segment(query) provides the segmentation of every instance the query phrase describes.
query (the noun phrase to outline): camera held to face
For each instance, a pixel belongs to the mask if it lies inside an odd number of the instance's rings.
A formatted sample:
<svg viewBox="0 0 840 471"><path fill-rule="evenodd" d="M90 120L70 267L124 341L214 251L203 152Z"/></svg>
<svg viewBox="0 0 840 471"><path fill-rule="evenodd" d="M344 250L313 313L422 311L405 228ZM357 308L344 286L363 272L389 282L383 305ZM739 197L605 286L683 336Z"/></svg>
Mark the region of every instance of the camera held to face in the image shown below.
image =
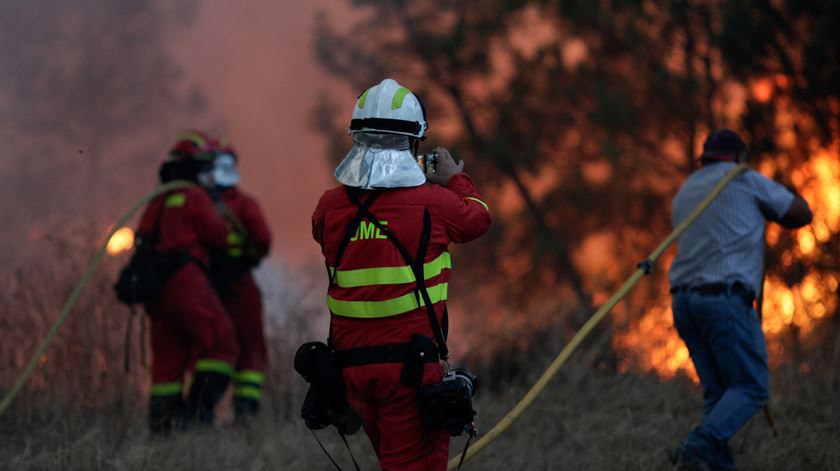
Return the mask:
<svg viewBox="0 0 840 471"><path fill-rule="evenodd" d="M416 157L417 164L424 173L425 174L432 174L436 173L438 160L438 156L437 152L432 152L430 153L418 154Z"/></svg>

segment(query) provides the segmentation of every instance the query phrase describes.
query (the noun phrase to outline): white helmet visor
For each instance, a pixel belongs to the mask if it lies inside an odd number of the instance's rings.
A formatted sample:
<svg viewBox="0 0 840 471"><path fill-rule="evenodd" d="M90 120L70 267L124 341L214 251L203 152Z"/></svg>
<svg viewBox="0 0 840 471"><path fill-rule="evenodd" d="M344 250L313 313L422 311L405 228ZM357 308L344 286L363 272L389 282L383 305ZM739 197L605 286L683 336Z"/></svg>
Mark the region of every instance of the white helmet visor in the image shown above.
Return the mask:
<svg viewBox="0 0 840 471"><path fill-rule="evenodd" d="M365 189L413 187L421 185L427 182L425 176L417 164L410 148L409 136L393 134L365 133L353 133L354 145L335 170L335 176L338 181L347 186Z"/></svg>
<svg viewBox="0 0 840 471"><path fill-rule="evenodd" d="M229 154L222 154L217 156L214 162L213 175L216 185L223 187L230 187L238 185L239 177L235 158Z"/></svg>

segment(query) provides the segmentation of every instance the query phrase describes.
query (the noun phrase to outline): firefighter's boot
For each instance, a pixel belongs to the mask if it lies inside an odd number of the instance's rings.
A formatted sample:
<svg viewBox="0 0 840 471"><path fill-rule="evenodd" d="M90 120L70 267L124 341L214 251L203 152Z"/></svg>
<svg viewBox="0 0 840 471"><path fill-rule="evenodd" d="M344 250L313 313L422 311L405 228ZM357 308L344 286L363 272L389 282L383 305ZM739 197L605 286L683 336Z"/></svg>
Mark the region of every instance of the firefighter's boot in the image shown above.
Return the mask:
<svg viewBox="0 0 840 471"><path fill-rule="evenodd" d="M188 401L191 419L196 421L200 424L207 425L212 425L214 420L214 409L216 405L222 398L230 382L230 377L224 374L215 372L197 372L190 389L188 396Z"/></svg>
<svg viewBox="0 0 840 471"><path fill-rule="evenodd" d="M166 435L174 429L178 429L183 428L184 424L185 404L181 396L169 395L171 396L153 396L150 398L148 415L150 431L156 435Z"/></svg>
<svg viewBox="0 0 840 471"><path fill-rule="evenodd" d="M254 421L259 409L259 401L254 399L243 397L233 397L233 404L235 416L235 422L238 424L248 425Z"/></svg>

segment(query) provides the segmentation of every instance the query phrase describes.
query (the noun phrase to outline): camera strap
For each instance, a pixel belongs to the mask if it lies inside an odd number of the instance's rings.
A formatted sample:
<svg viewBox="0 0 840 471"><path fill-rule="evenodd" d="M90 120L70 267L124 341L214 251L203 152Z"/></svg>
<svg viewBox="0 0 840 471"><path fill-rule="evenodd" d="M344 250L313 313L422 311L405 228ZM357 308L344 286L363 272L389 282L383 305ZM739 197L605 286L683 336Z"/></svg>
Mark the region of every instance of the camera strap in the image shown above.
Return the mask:
<svg viewBox="0 0 840 471"><path fill-rule="evenodd" d="M473 426L469 432L469 435L462 452L459 461L456 471L460 471L461 468L465 460L469 446L471 442L477 435L477 431L474 426Z"/></svg>
<svg viewBox="0 0 840 471"><path fill-rule="evenodd" d="M370 199L360 204L355 189L347 187L348 196L353 203L359 207L357 215L351 223L358 225L363 217L371 222L397 249L406 262L410 266L415 278L416 284L415 294L419 306L421 298L425 306L438 349L438 355L442 361L447 361L449 356L444 335L432 302L425 284L424 263L431 233L431 219L427 208L424 208L423 219L423 227L417 255L413 258L405 247L385 225L379 222L378 218L370 210ZM344 236L349 242L349 237Z"/></svg>
<svg viewBox="0 0 840 471"><path fill-rule="evenodd" d="M342 471L342 469L335 460L326 449L318 437L314 430L310 430L319 446L338 471ZM356 471L360 471L360 468L353 454L345 435L339 431L338 432L342 439L354 465Z"/></svg>

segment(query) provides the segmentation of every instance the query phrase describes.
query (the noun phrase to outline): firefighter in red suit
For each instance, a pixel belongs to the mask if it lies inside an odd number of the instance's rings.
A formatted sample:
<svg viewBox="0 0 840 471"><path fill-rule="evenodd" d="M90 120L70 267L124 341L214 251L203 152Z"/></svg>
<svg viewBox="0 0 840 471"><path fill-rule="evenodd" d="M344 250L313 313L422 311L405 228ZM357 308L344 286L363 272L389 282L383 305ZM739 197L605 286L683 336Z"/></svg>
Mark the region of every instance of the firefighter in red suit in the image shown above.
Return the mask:
<svg viewBox="0 0 840 471"><path fill-rule="evenodd" d="M267 364L267 349L263 326L263 310L261 294L251 272L269 252L271 234L263 213L255 200L238 188L237 154L225 139L219 143L213 171L215 183L221 192L222 211L229 223L228 245L224 251L215 251L211 257L211 271L216 289L233 323L239 347L239 356L235 366L233 400L235 419L241 422L253 417L258 411Z"/></svg>
<svg viewBox="0 0 840 471"><path fill-rule="evenodd" d="M321 198L313 215L313 237L320 244L331 278L327 301L331 314L330 341L338 359L345 352L371 347L407 344L415 332L434 339L428 311L417 301L415 278L399 250L374 224L363 219L347 243L337 267L337 255L348 227L358 212L357 204L377 194L369 210L411 254L418 253L424 228L424 212L430 216L431 226L423 266L426 287L440 324L447 326L446 302L451 266L448 244L470 241L482 235L490 226L490 215L471 179L462 172L463 162L455 163L447 150L436 148L439 161L436 173L424 173L415 160L419 142L428 127L422 105L414 94L390 78L362 93L357 101L349 129L355 144L336 170L335 176L343 185L327 191ZM446 431L425 429L416 398L417 387L401 383L402 363L383 362L343 367L348 402L363 419L365 430L384 470L446 470L450 437ZM443 377L443 367L435 356L429 355L422 371L422 385L437 382Z"/></svg>
<svg viewBox="0 0 840 471"><path fill-rule="evenodd" d="M153 433L164 433L174 428L181 428L195 422L212 424L214 407L228 387L238 352L233 326L206 273L211 249L227 247L229 232L225 221L219 214L209 193L204 189L212 187L212 168L215 155L210 139L200 132L190 131L181 135L160 170L161 181L190 180L201 185L168 192L151 201L144 212L136 232L140 235L140 243L150 243L156 255L159 276L164 281L160 292L145 303L146 310L151 320L152 362L152 381L148 423ZM184 374L196 358L193 379L185 401L183 388Z"/></svg>

